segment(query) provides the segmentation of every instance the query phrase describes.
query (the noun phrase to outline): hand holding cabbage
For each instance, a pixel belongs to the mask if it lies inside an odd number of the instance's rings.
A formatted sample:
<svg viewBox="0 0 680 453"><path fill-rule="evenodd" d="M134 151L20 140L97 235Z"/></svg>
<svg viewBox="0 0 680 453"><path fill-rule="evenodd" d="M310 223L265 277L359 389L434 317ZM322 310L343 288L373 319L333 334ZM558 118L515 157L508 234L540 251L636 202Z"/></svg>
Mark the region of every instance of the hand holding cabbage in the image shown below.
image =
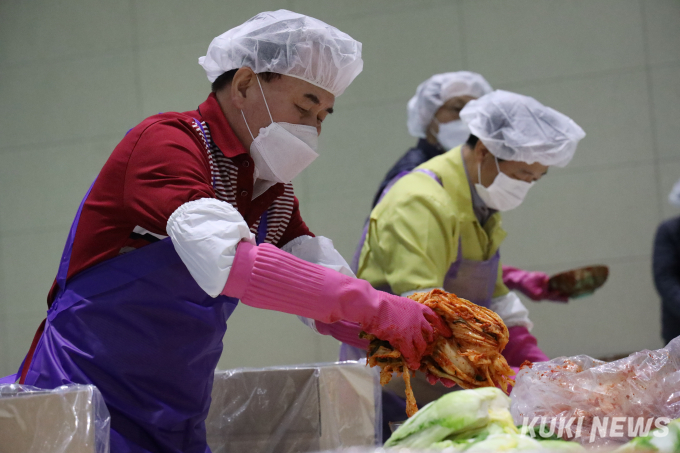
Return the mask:
<svg viewBox="0 0 680 453"><path fill-rule="evenodd" d="M439 289L434 289L427 293L416 293L408 297L428 307L444 320L453 333L453 337L447 338L440 335L430 345L420 363L419 371L428 374L428 380L438 379L455 383L466 389L498 386L508 393L508 385L514 373L501 353L508 341L508 330L499 316L492 311ZM381 366L381 384L386 385L391 379L393 372L403 376L406 384L407 406L407 413L410 417L418 411L410 385L410 372L405 365L401 352L387 341L383 341L373 335L363 335L371 341L368 353L368 362L370 366Z"/></svg>

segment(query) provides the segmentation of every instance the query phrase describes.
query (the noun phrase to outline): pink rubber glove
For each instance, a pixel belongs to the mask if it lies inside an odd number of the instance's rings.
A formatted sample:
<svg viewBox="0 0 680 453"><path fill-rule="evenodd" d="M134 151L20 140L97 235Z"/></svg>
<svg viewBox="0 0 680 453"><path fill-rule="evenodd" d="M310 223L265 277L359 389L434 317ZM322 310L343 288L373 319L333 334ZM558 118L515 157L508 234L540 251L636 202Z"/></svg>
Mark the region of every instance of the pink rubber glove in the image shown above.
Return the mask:
<svg viewBox="0 0 680 453"><path fill-rule="evenodd" d="M531 335L527 328L522 326L514 326L509 328L509 341L502 353L508 363L512 367L520 367L522 363L526 360L533 362L541 362L551 360L540 349L537 345L537 341L535 337Z"/></svg>
<svg viewBox="0 0 680 453"><path fill-rule="evenodd" d="M548 300L559 302L568 302L568 298L564 296L559 292L549 290L548 285L549 276L541 272L531 272L508 266L503 266L503 282L510 290L519 290L528 297L535 301Z"/></svg>
<svg viewBox="0 0 680 453"><path fill-rule="evenodd" d="M426 377L429 384L434 385L435 385L437 381L441 382L445 387L450 388L456 385L455 381L445 378L438 377L434 375L428 371L426 371Z"/></svg>
<svg viewBox="0 0 680 453"><path fill-rule="evenodd" d="M254 246L246 242L240 242L232 268L222 294L240 299L246 305L294 314L328 323L334 323L341 320L359 323L364 331L388 342L400 351L410 369L418 369L420 360L429 344L435 340L437 332L450 338L452 334L441 318L427 307L412 300L375 290L367 281L346 276L337 271L304 261L269 244Z"/></svg>
<svg viewBox="0 0 680 453"><path fill-rule="evenodd" d="M359 333L363 330L359 324L342 320L329 324L319 321L315 321L316 328L319 333L325 335L329 335L338 340L344 343L364 350L368 350L369 344L369 340L359 338Z"/></svg>

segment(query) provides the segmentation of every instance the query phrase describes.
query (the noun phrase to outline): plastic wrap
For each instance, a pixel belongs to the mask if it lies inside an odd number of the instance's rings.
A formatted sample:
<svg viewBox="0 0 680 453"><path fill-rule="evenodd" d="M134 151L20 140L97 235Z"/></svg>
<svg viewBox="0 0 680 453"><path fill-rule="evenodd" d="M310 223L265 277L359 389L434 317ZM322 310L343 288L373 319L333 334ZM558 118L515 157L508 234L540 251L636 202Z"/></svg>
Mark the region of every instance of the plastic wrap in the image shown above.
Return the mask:
<svg viewBox="0 0 680 453"><path fill-rule="evenodd" d="M359 362L340 362L340 363L304 365L258 369L246 368L216 372L212 395L212 402L206 425L208 443L213 453L222 453L238 451L259 452L307 452L353 446L374 446L382 443L381 392L378 373Z"/></svg>
<svg viewBox="0 0 680 453"><path fill-rule="evenodd" d="M0 385L0 453L109 453L110 414L99 391L92 385L65 385L52 390L46 390L15 384Z"/></svg>
<svg viewBox="0 0 680 453"><path fill-rule="evenodd" d="M536 423L536 428L544 422L546 433L550 429L548 425L555 422L555 433L566 439L579 441L582 445L612 447L639 435L641 427L659 427L657 423L665 418L665 423L680 416L680 336L662 349L651 351L645 350L613 362L603 362L584 355L567 358L563 357L521 368L516 378L516 383L511 394L511 413L516 424ZM559 431L560 422L566 425L573 419L569 430Z"/></svg>

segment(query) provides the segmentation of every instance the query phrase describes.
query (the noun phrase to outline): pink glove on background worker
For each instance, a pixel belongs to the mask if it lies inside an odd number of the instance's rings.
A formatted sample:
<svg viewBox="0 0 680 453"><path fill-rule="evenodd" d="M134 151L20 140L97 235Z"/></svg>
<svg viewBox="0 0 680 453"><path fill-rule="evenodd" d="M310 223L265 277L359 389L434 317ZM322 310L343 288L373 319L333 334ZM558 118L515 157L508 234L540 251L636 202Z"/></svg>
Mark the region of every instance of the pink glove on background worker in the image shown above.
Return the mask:
<svg viewBox="0 0 680 453"><path fill-rule="evenodd" d="M350 277L331 269L304 261L269 244L254 245L242 241L238 246L232 268L222 294L240 299L244 304L258 308L275 310L314 319L329 324L343 320L358 323L364 331L390 343L401 352L410 368L418 369L420 360L429 343L435 340L435 330L449 338L453 334L440 317L427 307L412 300L375 290L367 281Z"/></svg>
<svg viewBox="0 0 680 453"><path fill-rule="evenodd" d="M528 297L535 301L546 300L561 302L568 302L568 298L557 291L553 291L549 290L548 285L549 276L541 272L531 272L508 266L503 266L503 283L511 290L516 290L520 291Z"/></svg>

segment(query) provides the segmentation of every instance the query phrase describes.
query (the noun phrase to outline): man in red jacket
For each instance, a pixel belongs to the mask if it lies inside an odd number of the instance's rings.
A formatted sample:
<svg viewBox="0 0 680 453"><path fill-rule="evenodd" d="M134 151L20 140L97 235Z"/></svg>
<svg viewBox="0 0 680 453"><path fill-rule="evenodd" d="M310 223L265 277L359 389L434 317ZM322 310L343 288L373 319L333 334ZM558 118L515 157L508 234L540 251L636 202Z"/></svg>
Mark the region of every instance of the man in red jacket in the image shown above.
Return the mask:
<svg viewBox="0 0 680 453"><path fill-rule="evenodd" d="M68 383L94 384L100 389L111 415L111 452L208 452L204 423L209 407L214 369L221 354L226 322L239 300L251 306L299 315L320 331L361 346L357 334L362 329L394 344L414 370L429 343L439 334L450 335L450 330L431 310L408 299L374 290L369 284L332 269L345 262L324 238L314 238L302 219L290 181L314 160L322 122L332 113L335 96L340 95L362 69L361 44L339 30L313 18L283 10L262 13L213 40L205 57L199 60L213 85L213 93L195 111L154 115L133 128L116 147L80 205L67 240L55 283L50 291L47 318L20 371L22 383L50 389ZM297 258L294 251L314 249L325 267Z"/></svg>

